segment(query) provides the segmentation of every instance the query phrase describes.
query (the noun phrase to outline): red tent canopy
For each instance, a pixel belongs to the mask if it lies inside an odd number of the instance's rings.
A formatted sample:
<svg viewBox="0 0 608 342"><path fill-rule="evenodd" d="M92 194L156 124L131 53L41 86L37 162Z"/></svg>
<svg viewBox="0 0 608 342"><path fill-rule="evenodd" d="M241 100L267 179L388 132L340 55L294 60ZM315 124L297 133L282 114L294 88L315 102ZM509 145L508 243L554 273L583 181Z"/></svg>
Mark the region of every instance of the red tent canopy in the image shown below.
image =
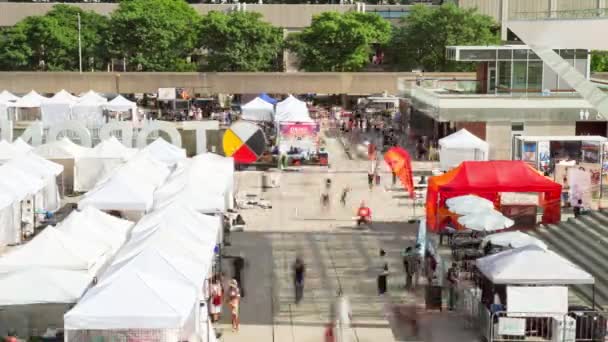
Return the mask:
<svg viewBox="0 0 608 342"><path fill-rule="evenodd" d="M537 192L542 194L540 202L544 208L543 223L552 223L559 222L561 214L560 207L561 185L544 176L531 166L521 161L465 161L456 168L440 176L431 177L428 182L426 206L427 214L427 227L435 232L441 228L442 221L438 216L438 208L445 206L446 199L467 194L474 194L496 202L500 192Z"/></svg>

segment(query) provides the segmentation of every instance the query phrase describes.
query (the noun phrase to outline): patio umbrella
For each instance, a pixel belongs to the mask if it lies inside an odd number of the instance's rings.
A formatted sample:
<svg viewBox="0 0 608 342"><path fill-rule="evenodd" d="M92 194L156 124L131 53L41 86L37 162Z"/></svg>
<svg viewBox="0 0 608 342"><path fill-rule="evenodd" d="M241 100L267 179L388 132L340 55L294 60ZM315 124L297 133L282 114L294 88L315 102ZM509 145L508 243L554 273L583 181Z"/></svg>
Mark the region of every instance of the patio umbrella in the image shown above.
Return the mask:
<svg viewBox="0 0 608 342"><path fill-rule="evenodd" d="M481 197L473 195L465 195L451 198L445 201L450 211L459 215L464 215L492 210L494 208L494 204L491 201Z"/></svg>
<svg viewBox="0 0 608 342"><path fill-rule="evenodd" d="M547 246L544 242L530 235L517 231L513 231L511 232L506 232L489 235L484 238L481 245L482 248L489 243L496 246L501 246L505 247L518 248L530 245L534 245L542 248L546 250Z"/></svg>
<svg viewBox="0 0 608 342"><path fill-rule="evenodd" d="M514 221L506 217L499 212L495 210L490 210L486 211L478 212L466 215L458 218L458 222L465 227L472 230L481 231L493 231L507 228L511 227L514 223Z"/></svg>

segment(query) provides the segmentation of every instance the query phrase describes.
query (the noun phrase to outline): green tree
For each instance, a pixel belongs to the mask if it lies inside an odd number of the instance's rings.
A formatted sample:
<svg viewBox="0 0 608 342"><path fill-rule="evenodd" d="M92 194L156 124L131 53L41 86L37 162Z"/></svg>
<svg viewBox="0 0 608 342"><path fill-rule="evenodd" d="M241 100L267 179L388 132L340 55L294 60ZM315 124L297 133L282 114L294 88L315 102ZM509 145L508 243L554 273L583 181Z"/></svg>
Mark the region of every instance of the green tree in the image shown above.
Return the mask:
<svg viewBox="0 0 608 342"><path fill-rule="evenodd" d="M197 37L197 28L200 22L200 17L194 9L183 0L123 0L116 11L112 13L110 23L110 52L112 57L126 60L128 70L156 71L186 71L195 69L195 65L187 61L196 47Z"/></svg>
<svg viewBox="0 0 608 342"><path fill-rule="evenodd" d="M400 70L411 70L417 68L421 68L426 71L453 71L471 69L471 65L466 63L449 61L446 57L446 46L457 45L490 45L499 43L498 26L491 17L479 14L475 9L462 9L451 2L438 7L433 7L421 5L415 5L409 15L403 19L402 26L395 29L388 53L389 58Z"/></svg>
<svg viewBox="0 0 608 342"><path fill-rule="evenodd" d="M106 34L108 27L108 18L92 12L88 12L74 6L62 5L56 5L45 16L34 16L26 18L12 27L4 29L0 34L0 68L7 70L78 70L79 66L78 25L78 14L81 18L81 33L83 66L84 70L104 68L106 60Z"/></svg>
<svg viewBox="0 0 608 342"><path fill-rule="evenodd" d="M594 72L608 72L608 51L592 51L591 56L591 71Z"/></svg>
<svg viewBox="0 0 608 342"><path fill-rule="evenodd" d="M343 14L335 12L326 12L314 17L311 26L299 33L295 33L289 36L286 43L289 50L293 52L298 56L300 68L306 71L359 71L369 62L372 44L385 44L390 40L391 32L391 24L376 14L368 13L348 12Z"/></svg>
<svg viewBox="0 0 608 342"><path fill-rule="evenodd" d="M266 71L271 70L282 48L282 30L262 21L261 14L253 12L235 12L228 14L213 11L204 17L201 23L199 34L200 38L199 45L206 50L206 69L217 71Z"/></svg>

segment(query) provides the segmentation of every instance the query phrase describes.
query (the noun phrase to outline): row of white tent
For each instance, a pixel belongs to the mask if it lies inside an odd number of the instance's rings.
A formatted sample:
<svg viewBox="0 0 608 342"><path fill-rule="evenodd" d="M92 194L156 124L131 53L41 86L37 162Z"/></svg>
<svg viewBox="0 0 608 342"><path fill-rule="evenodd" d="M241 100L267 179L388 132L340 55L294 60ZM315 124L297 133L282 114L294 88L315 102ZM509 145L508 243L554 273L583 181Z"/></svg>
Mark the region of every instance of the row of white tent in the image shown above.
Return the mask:
<svg viewBox="0 0 608 342"><path fill-rule="evenodd" d="M11 250L0 257L0 307L0 334L5 335L13 329L19 336L28 337L34 328L42 332L49 326L59 327L63 325L63 315L83 294L94 280L95 274L124 243L134 223L116 218L93 208L88 208L82 211L74 211L68 217L55 227L47 227L26 244Z"/></svg>
<svg viewBox="0 0 608 342"><path fill-rule="evenodd" d="M315 122L310 116L307 104L291 95L289 95L286 99L277 103L276 106L264 100L260 97L257 97L251 101L241 106L242 114L242 119L252 121L261 121L281 123L282 122Z"/></svg>
<svg viewBox="0 0 608 342"><path fill-rule="evenodd" d="M106 177L117 168L135 156L139 151L138 149L128 148L114 137L106 139L93 148L87 148L76 144L65 137L58 140L33 148L19 138L12 143L0 140L0 164L30 152L64 166L66 172L63 182L64 190L72 190L78 192L82 192L90 190L96 185L98 181ZM169 143L161 138L159 138L143 149L153 158L171 167L181 160L186 160L186 151Z"/></svg>
<svg viewBox="0 0 608 342"><path fill-rule="evenodd" d="M0 95L0 115L6 118L9 113L13 112L16 120L20 119L19 114L22 109L39 109L42 122L46 125L50 125L68 120L80 120L90 123L103 123L103 110L114 112L129 113L132 118L136 118L137 108L137 104L119 95L110 101L106 98L92 90L79 96L75 96L64 90L60 91L50 98L44 97L33 90L22 97L18 97L5 90Z"/></svg>

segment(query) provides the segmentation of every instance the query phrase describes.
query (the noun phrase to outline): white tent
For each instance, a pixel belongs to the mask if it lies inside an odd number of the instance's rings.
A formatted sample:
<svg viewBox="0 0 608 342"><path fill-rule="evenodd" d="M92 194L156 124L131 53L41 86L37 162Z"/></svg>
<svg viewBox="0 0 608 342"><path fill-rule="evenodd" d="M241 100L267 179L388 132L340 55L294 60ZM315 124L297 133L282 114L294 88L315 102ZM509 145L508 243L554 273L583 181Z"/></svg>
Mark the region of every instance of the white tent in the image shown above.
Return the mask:
<svg viewBox="0 0 608 342"><path fill-rule="evenodd" d="M13 141L12 145L19 151L24 154L33 150L33 147L27 143L21 138L20 137Z"/></svg>
<svg viewBox="0 0 608 342"><path fill-rule="evenodd" d="M41 114L43 123L47 126L66 121L71 119L72 106L78 101L78 97L74 96L65 90L62 90L49 99L42 101L41 106Z"/></svg>
<svg viewBox="0 0 608 342"><path fill-rule="evenodd" d="M559 255L551 251L545 250L541 247L528 245L524 247L505 251L492 255L477 259L476 262L477 267L487 278L495 284L522 285L558 285L581 284L593 284L594 280L593 276Z"/></svg>
<svg viewBox="0 0 608 342"><path fill-rule="evenodd" d="M178 147L168 142L164 139L159 137L153 142L144 148L143 151L147 151L153 158L159 161L168 165L174 165L178 162L187 159L186 150Z"/></svg>
<svg viewBox="0 0 608 342"><path fill-rule="evenodd" d="M82 240L60 231L52 227L47 227L33 239L26 244L18 248L7 253L0 258L0 273L6 273L33 267L43 267L70 270L93 271L94 267L100 262L107 251L103 244Z"/></svg>
<svg viewBox="0 0 608 342"><path fill-rule="evenodd" d="M81 296L92 281L93 275L81 271L41 268L27 268L22 270L0 275L0 306L41 304L64 303L75 303Z"/></svg>
<svg viewBox="0 0 608 342"><path fill-rule="evenodd" d="M89 125L98 125L104 123L103 110L107 102L106 98L92 91L89 91L80 98L79 101L72 106L72 119L85 121L84 122Z"/></svg>
<svg viewBox="0 0 608 342"><path fill-rule="evenodd" d="M464 195L447 199L446 203L450 211L459 215L465 215L479 212L484 211L493 210L494 206L493 202L487 199L474 195Z"/></svg>
<svg viewBox="0 0 608 342"><path fill-rule="evenodd" d="M0 248L10 244L12 244L20 242L20 237L19 239L21 220L16 225L13 221L16 215L13 211L17 211L20 215L19 209L14 207L19 206L19 202L16 202L13 196L9 192L5 192L3 187L0 185Z"/></svg>
<svg viewBox="0 0 608 342"><path fill-rule="evenodd" d="M135 118L137 113L137 106L136 102L131 101L127 99L121 95L119 95L113 99L106 104L105 107L106 110L114 112L127 112L131 114L131 118Z"/></svg>
<svg viewBox="0 0 608 342"><path fill-rule="evenodd" d="M8 113L9 113L8 110L10 106L8 102L0 100L0 119L4 119L8 120L10 119Z"/></svg>
<svg viewBox="0 0 608 342"><path fill-rule="evenodd" d="M6 90L2 90L4 91L0 92L0 101L7 102L14 102L20 99L19 98L19 97Z"/></svg>
<svg viewBox="0 0 608 342"><path fill-rule="evenodd" d="M35 108L40 107L43 101L47 100L49 99L37 93L37 92L33 90L28 93L14 102L12 105L13 107L22 108Z"/></svg>
<svg viewBox="0 0 608 342"><path fill-rule="evenodd" d="M16 157L24 154L23 151L14 145L10 143L5 140L0 140L0 164L2 164L8 161L9 160L16 158Z"/></svg>
<svg viewBox="0 0 608 342"><path fill-rule="evenodd" d="M469 229L479 231L494 231L508 228L514 225L514 221L506 217L499 212L491 208L490 210L477 212L465 215L458 218L458 223Z"/></svg>
<svg viewBox="0 0 608 342"><path fill-rule="evenodd" d="M249 102L241 106L242 114L241 118L245 120L258 121L273 121L274 111L274 106L261 98L257 97Z"/></svg>
<svg viewBox="0 0 608 342"><path fill-rule="evenodd" d="M290 95L288 98L278 103L276 107L275 122L314 122L314 120L310 117L309 113L308 108L305 102L301 101L294 97Z"/></svg>
<svg viewBox="0 0 608 342"><path fill-rule="evenodd" d="M132 225L132 222L115 218L92 207L88 207L81 211L74 211L56 227L57 229L86 241L90 240L102 243L110 250L116 251L126 240L129 229Z"/></svg>
<svg viewBox="0 0 608 342"><path fill-rule="evenodd" d="M90 150L85 154L81 155L75 160L74 171L74 190L80 192L91 190L98 182L112 174L116 169L134 156L138 151L137 149L127 148L113 136L106 139Z"/></svg>
<svg viewBox="0 0 608 342"><path fill-rule="evenodd" d="M63 165L52 162L32 153L18 157L6 163L6 166L13 167L20 170L25 174L29 174L40 179L44 184L41 200L35 209L45 209L53 212L61 207L60 196L57 181L57 177L62 173L64 169Z"/></svg>
<svg viewBox="0 0 608 342"><path fill-rule="evenodd" d="M488 143L474 135L465 129L460 130L439 140L440 168L443 170L448 170L457 166L464 161L481 161L488 160L489 156L489 147Z"/></svg>
<svg viewBox="0 0 608 342"><path fill-rule="evenodd" d="M27 94L22 97L16 101L9 104L9 108L12 108L9 111L10 116L16 121L24 120L27 121L39 120L41 117L40 109L42 102L43 102L49 99L37 93L36 91L32 90Z"/></svg>
<svg viewBox="0 0 608 342"><path fill-rule="evenodd" d="M89 290L73 309L64 315L64 327L69 337L69 330L102 330L125 329L171 329L180 330L189 325L189 320L194 320L194 307L199 305L196 289L189 283L178 278L165 279L142 272L122 272L119 276L107 284L96 286ZM187 336L195 331L182 331Z"/></svg>
<svg viewBox="0 0 608 342"><path fill-rule="evenodd" d="M489 243L496 246L501 246L505 247L518 248L523 247L529 245L535 245L540 247L544 249L548 248L546 244L542 241L537 238L519 231L511 231L507 232L492 234L487 236L483 238L481 246L483 248Z"/></svg>
<svg viewBox="0 0 608 342"><path fill-rule="evenodd" d="M88 155L91 149L74 143L67 137L60 138L61 139L38 146L34 149L34 153L44 158L49 159L73 159L82 156Z"/></svg>

